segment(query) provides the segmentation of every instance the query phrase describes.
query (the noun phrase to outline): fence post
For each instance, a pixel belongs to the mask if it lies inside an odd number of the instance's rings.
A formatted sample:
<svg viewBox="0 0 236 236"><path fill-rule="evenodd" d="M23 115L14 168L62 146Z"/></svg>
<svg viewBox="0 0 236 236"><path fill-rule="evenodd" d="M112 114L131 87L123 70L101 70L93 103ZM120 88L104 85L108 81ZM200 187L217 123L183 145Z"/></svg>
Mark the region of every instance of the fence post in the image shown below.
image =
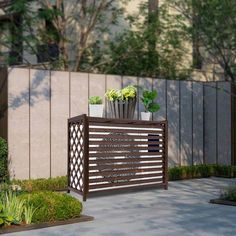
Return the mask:
<svg viewBox="0 0 236 236"><path fill-rule="evenodd" d="M70 188L69 190L70 184L70 157L71 159L70 154L71 156L70 147L70 122L68 118L67 127L67 193L70 193Z"/></svg>
<svg viewBox="0 0 236 236"><path fill-rule="evenodd" d="M85 113L83 118L84 124L84 177L83 182L84 186L83 193L83 201L86 201L89 189L89 123L88 118L86 114Z"/></svg>
<svg viewBox="0 0 236 236"><path fill-rule="evenodd" d="M164 161L164 170L163 177L164 187L167 191L168 187L168 123L166 120L163 124L164 130L164 157L163 155Z"/></svg>

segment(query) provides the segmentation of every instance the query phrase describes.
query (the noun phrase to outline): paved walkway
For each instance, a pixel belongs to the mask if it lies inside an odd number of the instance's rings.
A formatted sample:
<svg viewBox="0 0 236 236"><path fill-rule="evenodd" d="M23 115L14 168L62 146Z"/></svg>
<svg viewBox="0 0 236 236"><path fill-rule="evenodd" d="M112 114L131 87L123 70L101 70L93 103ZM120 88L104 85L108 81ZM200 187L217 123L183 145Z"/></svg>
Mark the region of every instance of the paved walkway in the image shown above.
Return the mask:
<svg viewBox="0 0 236 236"><path fill-rule="evenodd" d="M236 184L236 179L208 178L210 179L202 179L183 181L170 182L168 191L161 189L135 193L123 194L88 199L84 206L84 213L95 217L94 222L88 222L25 232L10 234L7 236L60 236L58 235L72 236L76 235L81 236L121 236L125 235L130 236L173 236L215 236L219 235L226 236L232 236L236 235L236 207L208 204L209 200L218 196L220 189L230 184Z"/></svg>

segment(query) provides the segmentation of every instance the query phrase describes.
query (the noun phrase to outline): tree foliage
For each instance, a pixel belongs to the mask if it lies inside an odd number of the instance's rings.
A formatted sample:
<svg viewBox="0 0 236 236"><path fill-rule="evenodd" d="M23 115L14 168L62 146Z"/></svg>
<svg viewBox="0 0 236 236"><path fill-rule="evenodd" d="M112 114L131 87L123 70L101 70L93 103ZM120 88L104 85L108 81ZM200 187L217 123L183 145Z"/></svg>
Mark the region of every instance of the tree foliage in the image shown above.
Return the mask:
<svg viewBox="0 0 236 236"><path fill-rule="evenodd" d="M183 60L185 53L187 53L187 49L183 47L184 34L180 29L178 21L173 21L173 16L168 11L167 5L162 4L155 13L149 13L147 3L140 5L139 12L135 15L129 15L127 19L130 25L130 29L118 35L114 41L109 44L109 48L107 52L102 55L106 55L103 60L104 64L99 64L99 70L108 73L155 77L162 76L170 79L185 78L188 73L187 66L185 66Z"/></svg>
<svg viewBox="0 0 236 236"><path fill-rule="evenodd" d="M182 23L182 29L188 34L190 41L194 37L198 37L201 47L200 53L205 63L215 64L219 65L228 80L235 81L236 77L235 63L236 57L236 1L232 0L168 0L170 5L177 13L176 15L180 23Z"/></svg>
<svg viewBox="0 0 236 236"><path fill-rule="evenodd" d="M15 45L14 50L14 56L7 57L9 61L17 59L17 56L22 55L22 51L34 55L39 56L39 46L55 43L59 45L59 61L54 58L49 58L49 62L46 66L60 67L62 69L68 69L69 67L77 71L81 69L90 56L94 56L88 51L92 48L95 48L98 44L102 46L103 38L101 35L108 34L111 26L117 24L119 18L124 9L114 0L98 0L94 1L88 0L84 0L80 1L76 0L69 1L57 0L53 1L43 0L33 2L26 0L15 0L12 5L5 10L6 14L14 16L19 14L21 23L11 20L6 24L1 27L1 32L6 32L1 34L1 44L12 51L12 45ZM24 57L22 63L31 64L31 61ZM50 28L45 27L45 22L50 22ZM19 47L19 42L23 42L23 48ZM8 34L9 28L12 33ZM120 2L129 2L123 0Z"/></svg>

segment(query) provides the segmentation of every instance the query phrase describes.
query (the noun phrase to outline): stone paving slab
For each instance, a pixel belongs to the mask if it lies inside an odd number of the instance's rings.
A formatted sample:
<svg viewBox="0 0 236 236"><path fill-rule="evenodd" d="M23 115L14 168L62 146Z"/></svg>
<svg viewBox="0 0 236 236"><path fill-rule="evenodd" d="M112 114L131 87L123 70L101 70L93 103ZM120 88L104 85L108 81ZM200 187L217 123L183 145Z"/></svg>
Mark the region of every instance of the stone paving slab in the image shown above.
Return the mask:
<svg viewBox="0 0 236 236"><path fill-rule="evenodd" d="M231 236L236 235L236 207L211 204L208 203L210 199L218 197L220 190L229 185L236 185L236 179L209 178L207 179L200 179L170 182L169 186L169 190L158 189L139 192L105 196L89 199L84 204L84 214L90 215L95 217L94 222L89 222L30 231L26 232L7 234L9 236L55 236L64 235L72 236L76 235L80 236L137 236L141 235L150 236L216 236Z"/></svg>

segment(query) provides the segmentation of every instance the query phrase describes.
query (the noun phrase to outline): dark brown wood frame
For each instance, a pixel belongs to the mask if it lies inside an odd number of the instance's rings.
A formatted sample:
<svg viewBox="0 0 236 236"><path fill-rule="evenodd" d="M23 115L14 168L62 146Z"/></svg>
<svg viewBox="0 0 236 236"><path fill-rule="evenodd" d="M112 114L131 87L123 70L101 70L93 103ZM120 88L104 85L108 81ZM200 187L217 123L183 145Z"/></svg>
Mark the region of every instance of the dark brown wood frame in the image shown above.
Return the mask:
<svg viewBox="0 0 236 236"><path fill-rule="evenodd" d="M91 194L118 190L133 189L137 189L149 187L163 187L168 190L168 129L167 121L145 121L121 119L113 119L90 117L84 114L79 116L68 119L68 192L73 191L82 195L84 202Z"/></svg>

